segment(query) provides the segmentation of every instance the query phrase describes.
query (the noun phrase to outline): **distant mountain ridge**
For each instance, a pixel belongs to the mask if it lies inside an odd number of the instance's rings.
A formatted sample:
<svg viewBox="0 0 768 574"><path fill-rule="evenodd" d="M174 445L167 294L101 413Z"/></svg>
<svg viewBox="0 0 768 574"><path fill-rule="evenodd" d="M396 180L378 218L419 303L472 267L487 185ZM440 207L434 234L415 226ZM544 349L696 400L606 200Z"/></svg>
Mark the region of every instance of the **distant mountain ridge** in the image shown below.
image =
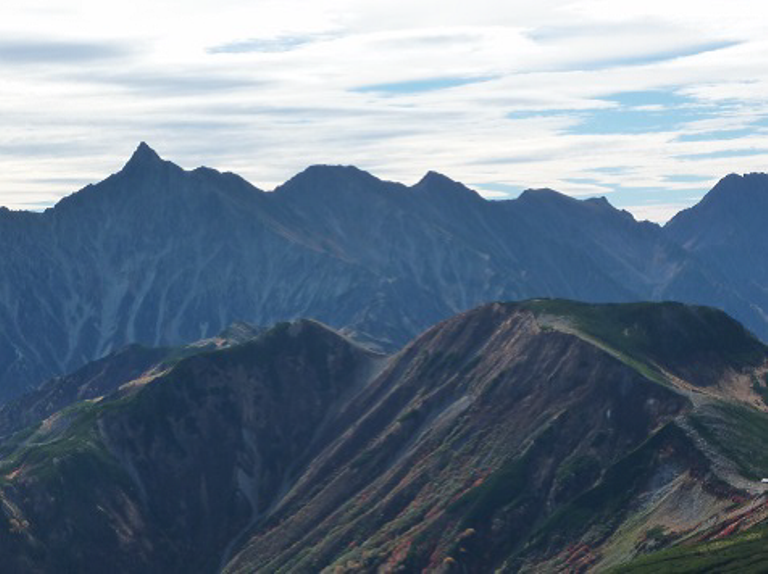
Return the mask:
<svg viewBox="0 0 768 574"><path fill-rule="evenodd" d="M677 300L716 306L726 310L764 339L768 339L768 266L759 251L751 255L743 250L751 235L738 222L751 212L748 206L730 216L735 248L721 256L693 239L708 225L707 200L664 228L636 220L602 200L579 201L550 190L527 191L517 200L490 202L459 183L432 171L412 187L381 180L354 167L312 166L267 194L236 175L206 168L184 171L142 143L121 171L66 198L41 214L0 210L0 401L16 395L51 376L64 374L131 343L174 346L211 336L238 319L261 325L308 316L391 350L448 316L492 300L552 296L589 301ZM727 179L715 189L750 184L760 197L768 176L758 175ZM760 237L760 249L768 249L768 239Z"/></svg>

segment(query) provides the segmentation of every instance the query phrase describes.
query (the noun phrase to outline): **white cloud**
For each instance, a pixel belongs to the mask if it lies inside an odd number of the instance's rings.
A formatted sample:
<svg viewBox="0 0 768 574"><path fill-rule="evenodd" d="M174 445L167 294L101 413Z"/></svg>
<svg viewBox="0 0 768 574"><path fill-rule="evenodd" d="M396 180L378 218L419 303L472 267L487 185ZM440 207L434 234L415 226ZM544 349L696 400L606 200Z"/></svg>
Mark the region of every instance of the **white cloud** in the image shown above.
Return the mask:
<svg viewBox="0 0 768 574"><path fill-rule="evenodd" d="M414 182L430 168L478 185L501 183L515 188L550 187L575 195L609 194L617 204L651 214L644 200L653 189L664 205L687 205L726 172L765 171L768 155L761 151L768 113L768 47L762 28L768 9L750 3L589 1L444 3L436 0L376 2L369 0L262 0L192 0L183 5L165 0L139 0L118 4L88 0L64 6L54 0L10 1L0 5L0 113L4 128L0 138L0 203L15 207L41 205L116 170L140 140L146 140L165 156L189 168L201 164L235 171L266 189L312 163L351 163L387 179ZM594 119L608 113L648 117L649 129L621 133L595 132ZM652 90L675 96L680 102L620 102L614 94ZM432 81L442 89L424 89Z"/></svg>
<svg viewBox="0 0 768 574"><path fill-rule="evenodd" d="M667 222L676 214L690 205L686 203L673 203L669 204L631 205L623 208L632 213L636 220L641 221L646 220L662 224Z"/></svg>

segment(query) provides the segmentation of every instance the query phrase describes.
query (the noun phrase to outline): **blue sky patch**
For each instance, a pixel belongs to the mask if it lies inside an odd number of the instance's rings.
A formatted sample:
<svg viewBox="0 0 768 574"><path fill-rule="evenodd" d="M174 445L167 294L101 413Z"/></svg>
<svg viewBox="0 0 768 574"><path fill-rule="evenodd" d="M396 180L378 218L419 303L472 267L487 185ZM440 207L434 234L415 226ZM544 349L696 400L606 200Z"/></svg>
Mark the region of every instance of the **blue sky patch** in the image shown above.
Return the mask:
<svg viewBox="0 0 768 574"><path fill-rule="evenodd" d="M752 135L755 129L747 128L742 129L711 131L707 132L687 134L682 134L676 138L677 140L683 142L708 141L715 141L736 139Z"/></svg>
<svg viewBox="0 0 768 574"><path fill-rule="evenodd" d="M513 120L527 119L539 117L564 117L576 119L578 123L566 129L564 133L581 135L606 134L630 134L675 131L683 129L686 123L716 117L717 109L712 106L699 104L695 99L672 91L660 90L649 90L645 91L631 91L608 94L598 99L607 103L611 106L589 110L570 110L562 109L540 110L524 110L509 112L506 117ZM732 139L741 136L733 130Z"/></svg>
<svg viewBox="0 0 768 574"><path fill-rule="evenodd" d="M356 87L352 91L379 93L390 95L408 94L433 91L458 87L488 81L494 79L493 77L444 77L440 78L430 78L389 83L378 84Z"/></svg>
<svg viewBox="0 0 768 574"><path fill-rule="evenodd" d="M677 183L692 183L703 182L711 180L711 176L705 176L689 174L690 175L682 174L677 175L669 175L665 176L665 180L670 182Z"/></svg>
<svg viewBox="0 0 768 574"><path fill-rule="evenodd" d="M698 105L694 99L671 91L652 90L648 91L631 91L606 95L600 99L617 105L613 107L594 110L590 112L576 114L583 119L580 123L568 129L566 133L579 134L628 134L675 131L682 129L686 123L712 117L716 111L712 107Z"/></svg>
<svg viewBox="0 0 768 574"><path fill-rule="evenodd" d="M681 95L673 91L665 90L642 90L640 91L631 91L614 93L603 96L601 99L618 103L623 106L636 106L659 105L667 107L687 105L694 103L694 100L690 97Z"/></svg>
<svg viewBox="0 0 768 574"><path fill-rule="evenodd" d="M700 189L670 189L663 186L655 187L636 187L616 185L606 185L614 190L608 196L610 203L620 209L632 206L641 205L674 204L691 204L696 202L708 192L711 186L703 181Z"/></svg>

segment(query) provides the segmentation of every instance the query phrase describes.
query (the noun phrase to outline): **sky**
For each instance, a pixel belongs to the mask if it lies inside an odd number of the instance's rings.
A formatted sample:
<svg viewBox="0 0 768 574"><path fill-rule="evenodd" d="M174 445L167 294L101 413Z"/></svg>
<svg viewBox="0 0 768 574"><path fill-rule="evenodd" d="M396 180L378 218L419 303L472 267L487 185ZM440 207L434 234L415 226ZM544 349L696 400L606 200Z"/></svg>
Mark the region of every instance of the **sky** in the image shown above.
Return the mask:
<svg viewBox="0 0 768 574"><path fill-rule="evenodd" d="M141 140L186 169L202 165L238 173L262 189L270 190L311 164L352 164L383 179L413 184L431 169L464 183L489 198L515 198L523 189L548 187L576 197L604 196L639 219L661 222L696 202L725 174L768 171L768 6L751 0L724 2L589 0L584 1L454 0L186 0L95 1L3 0L0 13L0 206L41 211L61 198L120 169Z"/></svg>

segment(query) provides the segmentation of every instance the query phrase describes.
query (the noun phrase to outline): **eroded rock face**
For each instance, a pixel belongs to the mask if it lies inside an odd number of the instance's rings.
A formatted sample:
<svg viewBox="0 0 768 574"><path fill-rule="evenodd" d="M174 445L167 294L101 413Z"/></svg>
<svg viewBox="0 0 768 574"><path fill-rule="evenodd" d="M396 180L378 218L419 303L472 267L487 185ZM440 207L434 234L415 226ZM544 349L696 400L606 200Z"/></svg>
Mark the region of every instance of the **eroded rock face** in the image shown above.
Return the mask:
<svg viewBox="0 0 768 574"><path fill-rule="evenodd" d="M0 401L12 397L54 375L62 375L131 343L174 346L214 335L237 319L261 325L308 316L359 335L383 349L394 350L439 320L488 301L550 295L590 301L614 301L674 299L723 307L763 337L768 336L763 301L716 258L691 256L685 233L666 232L598 200L577 201L550 190L529 191L515 201L489 202L457 182L432 172L412 187L383 181L352 167L313 166L270 193L261 192L237 176L203 168L188 172L161 158L144 143L120 172L67 198L42 214L0 211Z"/></svg>
<svg viewBox="0 0 768 574"><path fill-rule="evenodd" d="M125 385L99 400L71 404L35 426L0 442L0 525L10 533L0 539L0 550L12 570L39 572L101 572L116 567L122 572L286 572L423 570L515 571L523 567L584 569L609 567L665 545L727 534L753 524L765 507L762 486L751 477L767 471L768 452L759 429L768 430L767 416L729 386L712 383L737 373L762 384L768 359L767 348L722 312L677 304L590 305L560 300L490 304L440 323L391 357L373 354L314 321L284 324L230 348L203 347L141 383ZM49 391L72 385L66 378L50 383Z"/></svg>
<svg viewBox="0 0 768 574"><path fill-rule="evenodd" d="M489 571L536 539L542 557L559 543L536 537L538 527L595 486L620 460L691 406L686 398L652 382L611 355L574 335L554 330L542 330L531 311L495 304L444 323L408 346L353 405L352 410L365 414L355 425L355 433L344 436L319 456L305 476L229 567L230 572L281 571L311 572L326 568L374 570L378 568L437 569L447 557L473 571ZM621 511L610 517L597 506L583 526L585 531L601 520L622 521ZM473 549L459 554L457 548L470 530L472 539L462 543Z"/></svg>

